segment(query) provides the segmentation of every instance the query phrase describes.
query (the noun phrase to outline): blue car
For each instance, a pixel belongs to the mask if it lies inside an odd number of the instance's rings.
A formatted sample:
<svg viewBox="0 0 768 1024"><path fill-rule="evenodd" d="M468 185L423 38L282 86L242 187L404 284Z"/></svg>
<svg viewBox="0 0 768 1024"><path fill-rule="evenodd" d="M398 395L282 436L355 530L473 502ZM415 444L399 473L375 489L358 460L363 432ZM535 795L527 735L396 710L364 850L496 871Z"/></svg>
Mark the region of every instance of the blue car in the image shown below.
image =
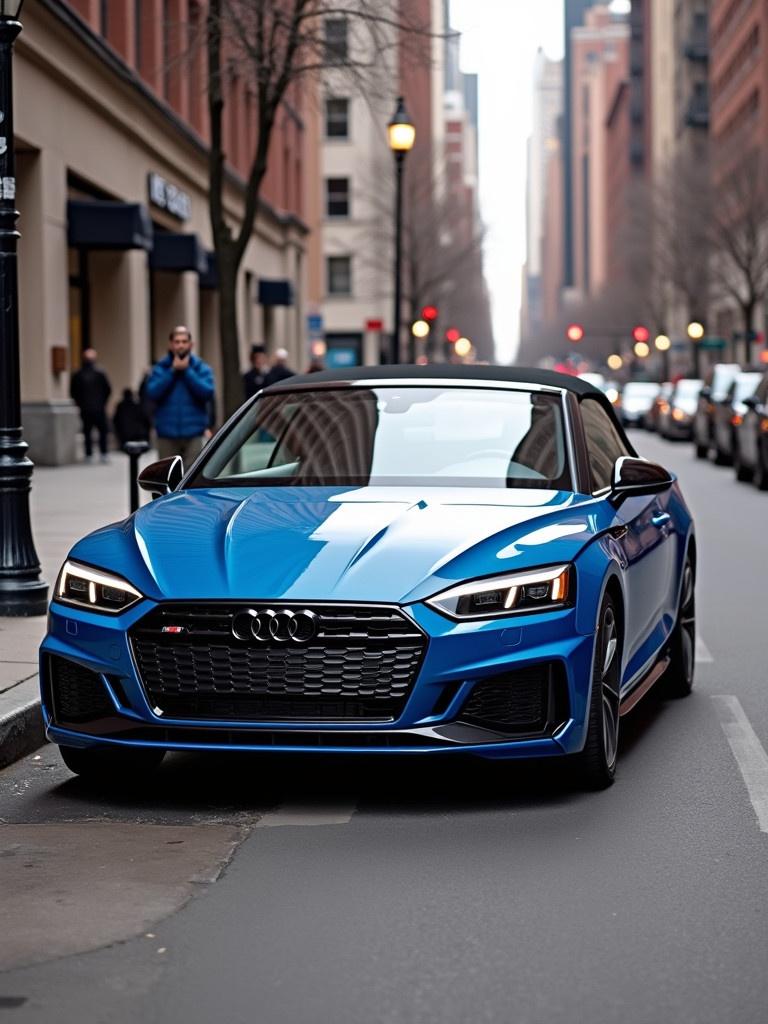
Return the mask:
<svg viewBox="0 0 768 1024"><path fill-rule="evenodd" d="M496 367L405 367L361 368L292 378L264 390L240 409L186 472L177 456L148 466L138 481L157 498L123 521L91 533L73 547L58 577L39 659L46 730L72 771L101 778L143 773L159 764L167 750L226 750L348 754L471 754L491 759L569 757L587 788L604 788L614 779L621 717L659 680L671 697L689 693L694 675L696 545L693 522L675 478L660 466L637 457L605 394L584 381L550 372Z"/></svg>

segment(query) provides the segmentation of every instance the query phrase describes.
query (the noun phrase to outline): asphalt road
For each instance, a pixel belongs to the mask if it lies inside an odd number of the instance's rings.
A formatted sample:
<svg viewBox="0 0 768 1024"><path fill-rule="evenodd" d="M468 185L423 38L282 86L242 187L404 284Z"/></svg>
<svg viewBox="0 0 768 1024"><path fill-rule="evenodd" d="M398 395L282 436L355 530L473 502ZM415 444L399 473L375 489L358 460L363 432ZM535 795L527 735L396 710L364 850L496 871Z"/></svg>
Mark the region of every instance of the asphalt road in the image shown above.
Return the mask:
<svg viewBox="0 0 768 1024"><path fill-rule="evenodd" d="M678 471L697 522L700 564L698 594L700 644L696 691L687 700L665 703L653 695L624 721L617 783L602 794L581 794L558 766L488 764L454 760L341 761L175 755L167 760L150 791L101 791L69 776L51 746L0 774L0 1010L8 1021L211 1022L262 1024L439 1024L583 1021L630 1024L763 1024L768 1014L768 833L768 715L765 639L768 497L734 481L733 471L694 461L691 448L635 434L640 452Z"/></svg>

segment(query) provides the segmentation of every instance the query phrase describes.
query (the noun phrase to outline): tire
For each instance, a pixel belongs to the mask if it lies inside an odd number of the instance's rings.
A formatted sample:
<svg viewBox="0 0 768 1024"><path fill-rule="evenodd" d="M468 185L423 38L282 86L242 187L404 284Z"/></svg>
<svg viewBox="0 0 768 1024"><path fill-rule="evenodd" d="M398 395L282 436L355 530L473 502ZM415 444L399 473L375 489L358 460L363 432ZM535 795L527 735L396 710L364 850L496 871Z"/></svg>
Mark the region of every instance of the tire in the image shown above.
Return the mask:
<svg viewBox="0 0 768 1024"><path fill-rule="evenodd" d="M758 446L756 462L753 474L753 482L757 489L761 491L768 491L768 472L765 465L765 455L760 446Z"/></svg>
<svg viewBox="0 0 768 1024"><path fill-rule="evenodd" d="M695 576L690 559L686 558L683 573L677 620L670 639L669 649L671 660L664 677L664 687L666 695L673 698L681 698L690 694L694 684L696 623L695 616Z"/></svg>
<svg viewBox="0 0 768 1024"><path fill-rule="evenodd" d="M715 457L714 459L715 465L722 466L730 465L731 461L730 455L722 450L719 446L716 446L715 451Z"/></svg>
<svg viewBox="0 0 768 1024"><path fill-rule="evenodd" d="M601 607L598 630L596 636L587 735L583 751L576 756L580 781L585 789L596 791L609 787L614 782L618 744L619 722L619 695L621 652L621 641L620 628L614 600L606 594Z"/></svg>
<svg viewBox="0 0 768 1024"><path fill-rule="evenodd" d="M61 746L59 750L64 763L74 773L85 779L110 783L125 783L149 774L159 766L165 755L163 748L89 748L85 749Z"/></svg>
<svg viewBox="0 0 768 1024"><path fill-rule="evenodd" d="M696 442L695 449L695 454L697 459L707 459L709 450L708 447Z"/></svg>
<svg viewBox="0 0 768 1024"><path fill-rule="evenodd" d="M734 466L736 479L740 482L748 482L752 479L753 473L749 467L744 465L741 458L740 449L738 445L736 445L734 455Z"/></svg>

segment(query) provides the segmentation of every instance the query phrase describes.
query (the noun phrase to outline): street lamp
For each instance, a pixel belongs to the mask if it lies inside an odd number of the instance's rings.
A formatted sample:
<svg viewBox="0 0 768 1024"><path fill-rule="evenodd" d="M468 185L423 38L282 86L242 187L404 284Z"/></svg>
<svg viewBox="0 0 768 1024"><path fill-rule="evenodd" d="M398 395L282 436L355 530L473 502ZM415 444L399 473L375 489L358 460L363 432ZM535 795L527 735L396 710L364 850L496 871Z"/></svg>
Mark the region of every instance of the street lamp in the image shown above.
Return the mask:
<svg viewBox="0 0 768 1024"><path fill-rule="evenodd" d="M697 378L701 376L700 365L701 361L699 343L704 338L705 330L704 325L697 321L691 321L687 327L687 335L691 341L693 358L694 373Z"/></svg>
<svg viewBox="0 0 768 1024"><path fill-rule="evenodd" d="M670 377L670 372L669 351L671 347L671 339L664 334L660 334L655 337L654 343L656 350L661 353L662 359L662 377L663 381L668 381Z"/></svg>
<svg viewBox="0 0 768 1024"><path fill-rule="evenodd" d="M402 185L403 167L406 154L412 149L415 141L415 128L406 111L402 95L398 100L396 110L388 126L388 141L395 158L396 181L395 206L394 296L392 340L390 355L390 363L399 362L402 295Z"/></svg>
<svg viewBox="0 0 768 1024"><path fill-rule="evenodd" d="M33 542L29 509L32 463L26 456L27 446L23 439L21 421L19 342L18 322L17 221L14 145L12 79L12 51L14 42L22 27L18 19L23 0L0 0L0 616L20 616L44 614L47 603L47 585L40 577L40 566Z"/></svg>

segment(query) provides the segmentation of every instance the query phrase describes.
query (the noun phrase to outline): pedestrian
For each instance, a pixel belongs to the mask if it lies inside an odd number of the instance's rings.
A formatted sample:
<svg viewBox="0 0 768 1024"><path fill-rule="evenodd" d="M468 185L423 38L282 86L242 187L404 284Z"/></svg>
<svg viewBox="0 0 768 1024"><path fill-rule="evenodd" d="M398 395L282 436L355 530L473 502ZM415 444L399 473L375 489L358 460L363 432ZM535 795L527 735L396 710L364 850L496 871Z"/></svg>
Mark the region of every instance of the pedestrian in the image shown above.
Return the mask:
<svg viewBox="0 0 768 1024"><path fill-rule="evenodd" d="M140 401L138 401L130 388L125 388L122 397L116 408L113 419L113 427L115 435L122 449L128 441L149 441L150 428L151 424L148 416Z"/></svg>
<svg viewBox="0 0 768 1024"><path fill-rule="evenodd" d="M201 359L192 353L193 341L190 330L185 326L181 325L174 328L169 334L169 353L153 367L145 391L146 397L155 404L155 424L159 459L180 455L189 464L202 450L210 418L210 403L214 393L214 380L211 368Z"/></svg>
<svg viewBox="0 0 768 1024"><path fill-rule="evenodd" d="M107 445L108 427L106 413L106 405L112 390L106 373L96 365L98 354L92 347L83 351L81 368L73 374L70 383L70 395L80 411L85 443L85 462L91 462L93 454L92 433L94 427L98 433L101 461L105 463L109 461Z"/></svg>
<svg viewBox="0 0 768 1024"><path fill-rule="evenodd" d="M265 348L261 345L254 344L251 348L250 357L252 368L243 375L244 396L246 401L254 396L264 385L264 378L268 371L268 362Z"/></svg>
<svg viewBox="0 0 768 1024"><path fill-rule="evenodd" d="M283 348L278 348L274 354L274 360L271 368L266 374L264 379L263 386L266 387L295 375L295 371L288 368L287 363L289 356L287 350Z"/></svg>

